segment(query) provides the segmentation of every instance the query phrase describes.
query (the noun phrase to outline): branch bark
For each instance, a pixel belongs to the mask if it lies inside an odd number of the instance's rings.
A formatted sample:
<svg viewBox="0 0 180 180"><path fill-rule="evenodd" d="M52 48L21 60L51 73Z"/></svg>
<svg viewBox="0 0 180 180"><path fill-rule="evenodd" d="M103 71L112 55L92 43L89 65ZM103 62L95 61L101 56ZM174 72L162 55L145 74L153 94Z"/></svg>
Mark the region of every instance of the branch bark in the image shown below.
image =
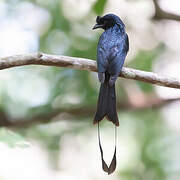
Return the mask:
<svg viewBox="0 0 180 180"><path fill-rule="evenodd" d="M33 53L35 54L31 54L17 55L4 58L0 58L0 70L14 67L18 66L31 65L36 65L55 66L62 67L71 68L79 70L86 70L90 71L97 72L97 66L96 61L88 59L82 58L63 56L51 55L40 53ZM129 68L123 67L120 77L130 79L137 80L153 84L172 88L176 88L180 89L180 79L159 75L155 74L155 73L138 70L133 69Z"/></svg>
<svg viewBox="0 0 180 180"><path fill-rule="evenodd" d="M180 16L176 14L167 12L162 9L159 5L158 0L152 0L155 8L155 14L153 18L153 19L157 20L161 20L165 19L170 20L180 21Z"/></svg>

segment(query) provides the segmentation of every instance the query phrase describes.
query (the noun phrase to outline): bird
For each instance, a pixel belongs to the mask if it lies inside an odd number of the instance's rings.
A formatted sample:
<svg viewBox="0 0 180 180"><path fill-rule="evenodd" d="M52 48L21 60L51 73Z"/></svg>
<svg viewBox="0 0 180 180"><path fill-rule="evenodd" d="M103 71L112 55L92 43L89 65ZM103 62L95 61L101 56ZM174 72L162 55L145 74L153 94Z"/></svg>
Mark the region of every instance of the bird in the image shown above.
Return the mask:
<svg viewBox="0 0 180 180"><path fill-rule="evenodd" d="M107 14L103 16L97 16L96 20L96 24L94 25L93 30L100 28L104 30L99 39L97 47L97 62L98 78L101 84L98 99L97 106L97 110L94 119L93 124L98 124L98 128L99 144L101 155L102 162L102 166L103 170L109 174L113 173L116 168L116 144L113 158L109 167L107 165L104 160L103 155L103 151L101 145L99 131L99 122L105 117L115 125L115 127L119 126L119 122L117 113L116 104L116 100L115 83L118 77L121 72L126 57L129 50L129 39L125 29L125 25L121 19L117 15L113 14Z"/></svg>

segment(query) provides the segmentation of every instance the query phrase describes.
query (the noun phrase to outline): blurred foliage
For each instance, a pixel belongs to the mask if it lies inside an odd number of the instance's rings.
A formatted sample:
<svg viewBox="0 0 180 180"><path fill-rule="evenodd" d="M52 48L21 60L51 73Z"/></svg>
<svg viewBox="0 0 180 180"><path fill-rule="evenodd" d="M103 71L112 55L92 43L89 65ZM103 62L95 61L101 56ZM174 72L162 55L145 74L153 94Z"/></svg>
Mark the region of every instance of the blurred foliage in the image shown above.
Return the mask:
<svg viewBox="0 0 180 180"><path fill-rule="evenodd" d="M70 109L75 106L78 107L96 107L99 85L97 81L96 73L75 70L66 68L29 66L29 67L14 68L13 70L8 70L5 72L11 74L10 83L4 82L0 82L1 91L0 92L0 106L7 116L13 119L28 119L39 116L47 116L59 110L60 114L62 108ZM26 2L32 3L35 6L44 9L50 14L51 20L50 25L46 32L38 36L39 44L39 50L48 53L57 54L96 59L96 48L99 35L94 32L93 36L89 33L93 25L91 23L93 14L93 24L96 15L100 15L104 12L107 0L98 0L93 3L87 15L79 19L66 17L63 12L68 10L63 9L62 1L58 0L31 0L27 1L23 0L7 0L8 7L18 6L19 3ZM119 115L121 123L121 132L125 135L131 135L138 147L137 160L134 168L130 167L118 171L119 175L125 180L153 180L164 180L166 176L166 168L165 164L168 163L169 154L164 152L165 143L161 142L168 134L166 126L161 116L160 109L138 110L131 111L127 109L119 111ZM7 144L12 147L16 146L27 147L26 138L33 139L43 146L47 151L49 155L49 159L53 168L58 169L58 157L61 150L61 140L64 135L73 134L84 136L87 130L91 129L93 116L75 116L63 114L59 118L59 122L52 122L54 117L44 124L28 126L21 128L15 127L12 131L5 128L0 128L0 141ZM164 45L160 44L155 49L149 50L139 50L135 57L129 61L128 66L134 68L148 71L152 71L152 67L154 62L164 49ZM155 95L155 91L152 85L138 81L135 82L140 89L142 94L147 95L150 93ZM117 86L117 92L121 94L117 101L128 102L128 93L120 82ZM45 94L40 102L35 100L41 99L42 94ZM68 127L62 124L67 121ZM103 123L102 127L106 128Z"/></svg>
<svg viewBox="0 0 180 180"><path fill-rule="evenodd" d="M163 44L159 44L159 46L154 49L150 51L146 51L140 50L133 60L128 64L128 66L134 68L146 71L152 71L153 65L154 62L157 58L165 49L165 45ZM145 92L150 92L150 94L153 90L153 87L155 87L151 84L149 84L138 81L137 83L141 89Z"/></svg>
<svg viewBox="0 0 180 180"><path fill-rule="evenodd" d="M143 112L141 111L133 112L129 113L125 119L122 116L122 125L127 124L123 121L131 121L133 118L135 122L133 133L133 137L134 135L138 144L139 156L139 161L140 162L136 163L135 168L128 168L123 171L119 172L122 177L127 180L132 179L144 180L145 179L164 179L165 177L165 164L168 163L168 155L165 159L162 155L162 152L164 148L161 142L163 138L161 137L166 136L165 126L163 124L162 118L160 115L158 110L150 109ZM131 134L133 132L128 132ZM133 122L129 122L127 123L131 123Z"/></svg>
<svg viewBox="0 0 180 180"><path fill-rule="evenodd" d="M29 145L25 138L26 137L24 137L17 133L11 131L5 128L0 128L0 142L6 143L9 147L16 147L16 146L24 148L24 147L28 147Z"/></svg>
<svg viewBox="0 0 180 180"><path fill-rule="evenodd" d="M97 0L93 7L94 12L99 15L100 15L104 12L104 8L107 2L107 0Z"/></svg>

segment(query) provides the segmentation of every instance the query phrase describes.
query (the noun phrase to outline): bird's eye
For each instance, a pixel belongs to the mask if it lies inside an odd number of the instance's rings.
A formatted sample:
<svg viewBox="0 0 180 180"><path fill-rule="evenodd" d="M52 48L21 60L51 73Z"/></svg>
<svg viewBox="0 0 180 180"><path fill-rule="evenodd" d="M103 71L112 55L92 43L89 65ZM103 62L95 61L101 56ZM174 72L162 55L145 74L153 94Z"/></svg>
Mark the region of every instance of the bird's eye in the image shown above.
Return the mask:
<svg viewBox="0 0 180 180"><path fill-rule="evenodd" d="M108 23L107 19L106 21L105 19L103 22L104 25L107 25Z"/></svg>

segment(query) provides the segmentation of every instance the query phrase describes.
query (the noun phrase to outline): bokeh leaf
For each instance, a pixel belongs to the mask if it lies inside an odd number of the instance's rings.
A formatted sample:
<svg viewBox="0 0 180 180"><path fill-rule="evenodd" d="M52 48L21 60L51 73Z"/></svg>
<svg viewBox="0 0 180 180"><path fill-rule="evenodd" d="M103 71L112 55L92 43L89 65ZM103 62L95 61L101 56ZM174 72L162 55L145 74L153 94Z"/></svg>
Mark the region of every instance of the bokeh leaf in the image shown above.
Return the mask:
<svg viewBox="0 0 180 180"><path fill-rule="evenodd" d="M9 130L5 128L0 128L0 142L2 142L6 144L10 147L16 147L14 146L23 147L21 148L29 147L29 143L26 141L24 137L19 134Z"/></svg>
<svg viewBox="0 0 180 180"><path fill-rule="evenodd" d="M103 13L104 11L105 6L107 2L107 0L97 0L93 7L94 12L99 15Z"/></svg>

